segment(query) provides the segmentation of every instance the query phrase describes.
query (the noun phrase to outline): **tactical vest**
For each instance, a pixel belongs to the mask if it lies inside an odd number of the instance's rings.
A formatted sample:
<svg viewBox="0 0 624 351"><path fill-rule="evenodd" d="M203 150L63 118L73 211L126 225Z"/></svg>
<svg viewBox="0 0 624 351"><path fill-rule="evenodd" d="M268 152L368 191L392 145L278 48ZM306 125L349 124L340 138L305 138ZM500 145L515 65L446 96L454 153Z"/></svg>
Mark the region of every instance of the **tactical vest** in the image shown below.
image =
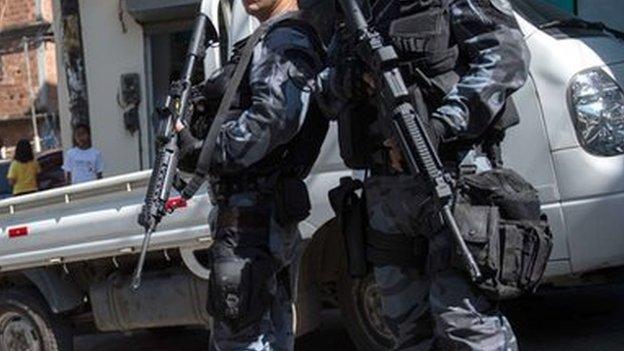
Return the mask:
<svg viewBox="0 0 624 351"><path fill-rule="evenodd" d="M400 65L405 74L409 77L418 76L418 69L428 77L438 82L443 89L448 90L458 81L459 77L455 70L458 64L459 50L456 43L452 40L450 29L449 0L415 0L406 5L399 5L400 17L391 22L388 29L388 35L400 58Z"/></svg>
<svg viewBox="0 0 624 351"><path fill-rule="evenodd" d="M400 59L400 67L408 85L417 84L423 90L429 111L435 110L441 103L443 99L459 81L460 77L468 68L451 33L451 22L450 5L453 0L413 0L408 2L397 1L395 8L382 14L377 21L390 40L395 48ZM501 131L519 123L518 115L512 114L505 114L501 112L492 127Z"/></svg>
<svg viewBox="0 0 624 351"><path fill-rule="evenodd" d="M310 97L308 111L303 125L295 137L285 144L277 147L261 160L247 168L244 173L246 178L268 177L278 172L287 176L302 179L306 177L318 155L328 129L328 122L321 113L314 99ZM277 28L290 27L306 33L311 40L317 55L323 60L325 55L323 45L314 27L301 18L301 12L296 12L289 16L283 16L279 21L273 22L266 31L265 37ZM245 40L234 44L234 51L232 59L222 67L222 73L219 78L206 85L204 90L206 95L222 94L235 70L240 57L240 52L245 45ZM228 114L235 118L252 105L252 93L249 81L249 75L250 67L248 67L240 85ZM240 180L239 174L228 175L223 174L218 177L226 181L233 181Z"/></svg>

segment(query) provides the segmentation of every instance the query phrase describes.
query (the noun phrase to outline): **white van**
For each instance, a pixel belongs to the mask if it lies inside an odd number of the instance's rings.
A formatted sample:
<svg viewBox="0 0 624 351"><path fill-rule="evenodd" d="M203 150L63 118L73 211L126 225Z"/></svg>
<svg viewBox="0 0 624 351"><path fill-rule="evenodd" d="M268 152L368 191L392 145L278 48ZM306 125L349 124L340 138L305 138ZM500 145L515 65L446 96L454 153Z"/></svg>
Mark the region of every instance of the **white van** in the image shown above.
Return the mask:
<svg viewBox="0 0 624 351"><path fill-rule="evenodd" d="M153 238L142 289L132 294L128 286L143 236L142 228L135 224L149 175L147 171L134 173L0 201L0 350L14 344L30 350L72 350L72 335L95 329L102 331L131 330L186 325L206 326L210 321L204 307L208 298L202 252L211 242L210 229L205 222L210 206L205 194L198 196L163 221ZM604 274L621 269L624 262L624 216L620 215L624 189L624 95L618 82L624 81L624 43L615 32L576 20L537 0L513 0L520 23L533 56L529 82L514 96L512 109L520 115L521 124L510 130L505 145L505 161L537 186L553 229L556 245L546 276L552 282L575 282L612 275ZM320 310L328 305L340 306L355 344L362 350L385 350L392 340L379 314L379 298L372 279L354 280L346 276L343 245L326 194L337 184L340 177L352 175L339 158L335 129L332 129L312 174L307 180L313 203L313 214L299 226L309 242L303 259L298 302L298 334L310 333L320 322ZM250 32L252 24L236 0L232 8L216 0L210 0L204 9L216 23L221 13L224 42L232 43ZM220 61L219 49L214 47L208 69Z"/></svg>
<svg viewBox="0 0 624 351"><path fill-rule="evenodd" d="M521 124L508 131L503 147L504 163L527 178L539 191L543 211L548 215L554 238L554 247L546 273L546 280L552 283L565 284L600 281L617 278L624 262L624 217L621 213L624 206L624 92L621 87L624 80L624 34L610 29L599 23L586 22L539 0L511 0L532 56L529 79L524 87L513 96L513 106L509 107L520 115ZM351 284L351 291L343 295L347 320L359 322L345 324L360 350L383 350L390 342L391 335L384 325L378 313L379 300L371 278L361 281L342 280ZM347 302L355 299L355 304Z"/></svg>

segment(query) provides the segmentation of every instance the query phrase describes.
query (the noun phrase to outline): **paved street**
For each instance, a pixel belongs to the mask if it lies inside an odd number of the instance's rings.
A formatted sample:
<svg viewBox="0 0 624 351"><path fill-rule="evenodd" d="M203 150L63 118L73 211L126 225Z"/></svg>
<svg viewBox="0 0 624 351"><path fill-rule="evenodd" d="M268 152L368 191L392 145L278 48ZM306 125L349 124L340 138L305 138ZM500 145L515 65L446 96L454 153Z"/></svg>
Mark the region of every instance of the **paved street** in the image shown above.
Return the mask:
<svg viewBox="0 0 624 351"><path fill-rule="evenodd" d="M548 292L540 296L506 305L505 309L516 329L523 351L620 351L624 349L624 284L576 289L560 289ZM206 342L207 334L201 331L185 330L160 333L145 333L129 336L115 334L109 335L81 337L76 340L76 351L120 351L124 350L141 351L186 351L207 350ZM339 313L335 311L328 311L324 317L324 324L319 331L301 338L297 341L297 350L305 351L320 350L333 350L350 351L355 350L342 326Z"/></svg>

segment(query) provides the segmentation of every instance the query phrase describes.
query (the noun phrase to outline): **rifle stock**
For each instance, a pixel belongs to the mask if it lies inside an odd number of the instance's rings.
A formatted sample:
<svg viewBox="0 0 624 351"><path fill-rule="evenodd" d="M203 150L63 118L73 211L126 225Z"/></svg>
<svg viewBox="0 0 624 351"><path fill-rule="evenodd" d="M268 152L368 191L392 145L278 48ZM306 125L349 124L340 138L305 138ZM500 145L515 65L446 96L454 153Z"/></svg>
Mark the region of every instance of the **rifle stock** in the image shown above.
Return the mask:
<svg viewBox="0 0 624 351"><path fill-rule="evenodd" d="M379 94L379 100L383 108L381 114L385 124L391 135L397 140L412 174L419 174L424 177L433 189L433 195L441 206L440 214L452 234L453 239L459 248L467 270L473 281L478 282L482 279L480 270L465 242L452 212L453 192L451 177L446 173L434 147L429 138L424 125L410 101L408 90L398 67L398 57L394 48L389 45L384 45L381 35L367 23L358 0L338 0L343 11L349 34L356 39L356 53L360 60L365 63L369 71L373 75Z"/></svg>

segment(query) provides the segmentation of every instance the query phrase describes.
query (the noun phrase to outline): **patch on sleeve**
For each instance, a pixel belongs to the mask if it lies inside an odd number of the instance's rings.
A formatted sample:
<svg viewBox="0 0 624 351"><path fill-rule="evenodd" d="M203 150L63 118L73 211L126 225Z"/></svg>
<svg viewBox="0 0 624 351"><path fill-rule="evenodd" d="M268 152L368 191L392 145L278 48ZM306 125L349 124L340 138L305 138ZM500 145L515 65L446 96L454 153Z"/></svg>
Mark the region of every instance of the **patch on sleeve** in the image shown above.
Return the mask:
<svg viewBox="0 0 624 351"><path fill-rule="evenodd" d="M504 14L509 16L513 16L514 14L513 8L509 1L507 0L490 0L492 6Z"/></svg>

